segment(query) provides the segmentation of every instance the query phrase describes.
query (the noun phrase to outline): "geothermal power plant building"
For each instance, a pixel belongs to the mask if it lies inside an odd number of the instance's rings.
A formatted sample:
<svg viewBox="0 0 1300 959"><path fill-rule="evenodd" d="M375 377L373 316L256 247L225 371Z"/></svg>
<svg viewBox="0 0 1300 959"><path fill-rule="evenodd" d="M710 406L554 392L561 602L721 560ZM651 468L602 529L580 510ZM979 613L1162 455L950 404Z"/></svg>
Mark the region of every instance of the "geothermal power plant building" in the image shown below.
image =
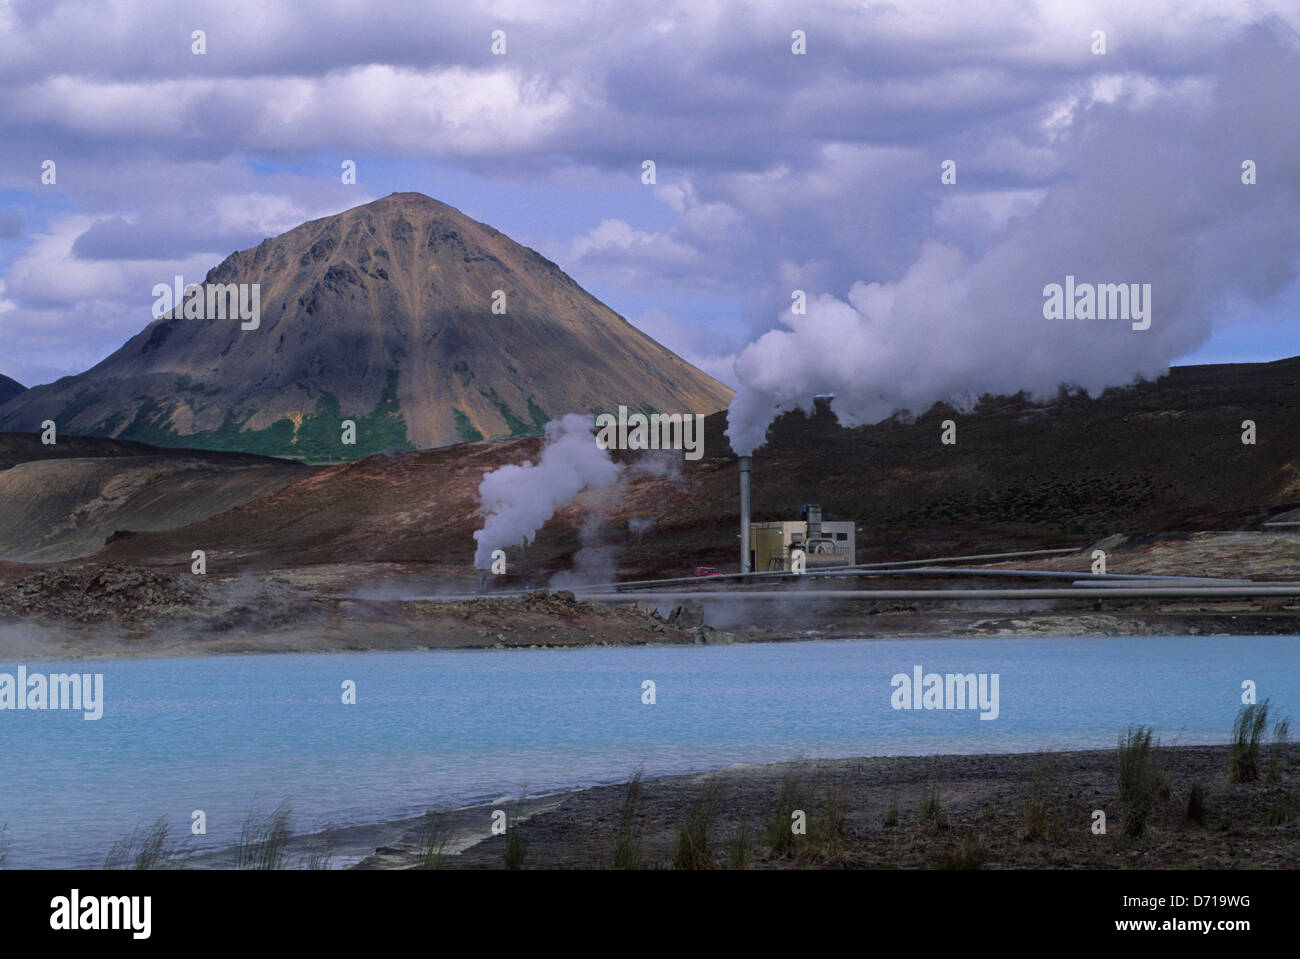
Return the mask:
<svg viewBox="0 0 1300 959"><path fill-rule="evenodd" d="M855 555L854 523L850 521L822 521L819 505L807 505L803 510L806 519L755 523L750 524L750 558L752 572L790 571L792 567L792 553L797 549L804 551L806 569L853 564Z"/></svg>
<svg viewBox="0 0 1300 959"><path fill-rule="evenodd" d="M855 524L851 521L823 521L819 504L805 504L801 509L802 520L750 523L752 457L742 455L738 460L740 501L741 573L777 571L791 571L794 550L799 549L805 553L805 568L847 565L855 563Z"/></svg>
<svg viewBox="0 0 1300 959"><path fill-rule="evenodd" d="M795 548L804 549L806 568L848 565L854 562L853 522L824 522L823 539L810 541L806 538L806 524L799 520L751 524L753 571L791 571L791 554Z"/></svg>

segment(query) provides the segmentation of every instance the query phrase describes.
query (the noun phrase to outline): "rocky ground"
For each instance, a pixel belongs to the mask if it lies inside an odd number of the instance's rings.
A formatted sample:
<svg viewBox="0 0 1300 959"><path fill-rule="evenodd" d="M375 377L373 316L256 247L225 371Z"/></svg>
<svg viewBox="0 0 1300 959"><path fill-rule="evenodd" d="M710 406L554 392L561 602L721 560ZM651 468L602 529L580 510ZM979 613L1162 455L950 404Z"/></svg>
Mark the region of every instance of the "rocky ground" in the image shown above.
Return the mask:
<svg viewBox="0 0 1300 959"><path fill-rule="evenodd" d="M0 656L47 658L104 655L187 655L223 653L603 645L729 643L737 637L704 623L699 607L672 608L663 613L643 602L609 606L577 600L572 592L536 590L520 595L482 598L466 602L387 598L381 589L375 598L334 593L274 575L227 580L165 573L150 568L107 566L44 569L0 581Z"/></svg>
<svg viewBox="0 0 1300 959"><path fill-rule="evenodd" d="M1300 602L1287 597L1235 600L962 601L939 604L924 601L844 602L806 601L792 585L789 601L749 604L715 592L702 593L699 602L594 603L566 590L487 594L468 600L451 599L452 594L473 595L478 584L434 571L371 565L306 567L230 577L194 575L120 564L40 567L0 563L0 656L46 659L106 655L188 655L225 653L664 644L701 644L829 638L947 636L1300 635ZM942 586L944 580L890 580L890 588ZM955 580L945 585L989 585Z"/></svg>
<svg viewBox="0 0 1300 959"><path fill-rule="evenodd" d="M1280 752L1279 782L1229 783L1227 746L1164 747L1153 750L1153 809L1140 836L1127 835L1118 792L1118 750L1034 754L806 760L640 782L629 803L631 784L595 788L536 802L518 817L518 834L524 841L522 869L614 869L621 845L622 864L650 868L905 868L1127 869L1132 868L1294 868L1300 851L1300 745ZM500 869L505 865L507 837L489 835L492 809L484 808L408 821L390 832L402 836L356 865L363 869ZM806 834L791 833L792 811L805 812ZM1094 833L1095 809L1105 813L1105 834ZM435 855L439 837L446 842L441 858ZM464 836L475 833L482 838L471 846Z"/></svg>

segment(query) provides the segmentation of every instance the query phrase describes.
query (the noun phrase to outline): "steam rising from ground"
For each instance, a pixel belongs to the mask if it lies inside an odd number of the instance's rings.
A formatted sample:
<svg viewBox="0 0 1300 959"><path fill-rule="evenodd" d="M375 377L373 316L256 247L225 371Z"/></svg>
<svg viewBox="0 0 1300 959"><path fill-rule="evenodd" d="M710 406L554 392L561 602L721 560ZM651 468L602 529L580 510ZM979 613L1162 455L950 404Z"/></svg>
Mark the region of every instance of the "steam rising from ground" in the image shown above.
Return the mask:
<svg viewBox="0 0 1300 959"><path fill-rule="evenodd" d="M572 569L559 572L550 578L548 585L551 590L576 588L596 584L613 582L617 577L617 560L622 548L614 543L605 542L603 534L604 524L611 506L610 497L617 497L617 487L607 492L591 511L587 513L579 532L580 548L573 554Z"/></svg>
<svg viewBox="0 0 1300 959"><path fill-rule="evenodd" d="M556 510L585 490L606 488L617 482L623 470L595 442L592 432L595 422L588 416L570 414L547 424L545 445L537 463L510 464L485 474L479 488L480 509L486 518L483 528L473 533L476 541L475 568L490 569L492 553L495 549L531 543L536 533L554 514Z"/></svg>
<svg viewBox="0 0 1300 959"><path fill-rule="evenodd" d="M742 456L762 445L774 416L798 407L810 412L815 394L835 393L831 408L845 427L877 422L897 411L922 412L941 400L968 409L983 393L1012 394L1024 390L1038 399L1051 398L1063 384L1096 395L1106 388L1160 375L1207 338L1216 322L1228 322L1243 309L1267 302L1296 280L1300 254L1300 126L1275 99L1277 91L1300 89L1300 56L1292 40L1256 36L1257 44L1237 46L1209 75L1211 80L1170 84L1120 73L1097 77L1089 93L1043 121L1045 150L1058 172L1031 208L1010 217L998 236L979 253L930 240L902 276L889 282L853 283L845 301L830 295L809 296L806 315L783 312L781 324L743 349L734 366L741 388L730 406L728 437ZM1153 320L1146 331L1133 330L1125 320L1048 320L1043 317L1044 285L1064 283L1067 273L1086 283L1151 283ZM936 190L963 191L962 171L979 175L958 156L958 186L936 186ZM1259 183L1243 185L1242 162L1255 161Z"/></svg>
<svg viewBox="0 0 1300 959"><path fill-rule="evenodd" d="M607 525L632 479L641 476L678 482L682 479L680 452L644 452L623 468L617 482L585 501L586 514L579 532L580 548L573 554L572 569L559 572L550 579L548 587L552 589L570 589L613 582L618 578L617 564L625 543L607 541L608 532ZM628 519L628 533L638 540L655 525L656 516L633 516Z"/></svg>

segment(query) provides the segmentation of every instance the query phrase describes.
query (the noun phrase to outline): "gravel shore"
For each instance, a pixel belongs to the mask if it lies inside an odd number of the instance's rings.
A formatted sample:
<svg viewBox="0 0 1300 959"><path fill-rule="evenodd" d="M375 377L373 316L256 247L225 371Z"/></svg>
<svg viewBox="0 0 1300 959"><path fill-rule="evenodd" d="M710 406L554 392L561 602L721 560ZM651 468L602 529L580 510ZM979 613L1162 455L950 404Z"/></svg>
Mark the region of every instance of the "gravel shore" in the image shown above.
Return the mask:
<svg viewBox="0 0 1300 959"><path fill-rule="evenodd" d="M605 786L533 801L516 826L526 845L522 869L613 869L622 835L624 855L644 868L808 868L926 869L934 868L1099 869L1154 868L1295 868L1300 854L1300 744L1282 749L1280 782L1229 783L1227 746L1160 746L1153 754L1160 780L1143 834L1127 836L1118 794L1118 750L1020 754L801 760L643 781L629 809L629 784ZM451 869L500 869L505 862L507 837L490 834L490 807L451 813L442 823L450 842L438 866ZM354 866L361 869L421 869L420 848L427 822L416 819L390 825L390 835L401 835ZM698 840L691 855L682 854L682 829ZM1194 786L1203 793L1203 814L1188 806ZM806 833L792 833L793 811L804 812ZM1105 834L1095 833L1096 809L1105 813ZM466 835L483 837L467 846ZM708 824L691 832L690 822Z"/></svg>

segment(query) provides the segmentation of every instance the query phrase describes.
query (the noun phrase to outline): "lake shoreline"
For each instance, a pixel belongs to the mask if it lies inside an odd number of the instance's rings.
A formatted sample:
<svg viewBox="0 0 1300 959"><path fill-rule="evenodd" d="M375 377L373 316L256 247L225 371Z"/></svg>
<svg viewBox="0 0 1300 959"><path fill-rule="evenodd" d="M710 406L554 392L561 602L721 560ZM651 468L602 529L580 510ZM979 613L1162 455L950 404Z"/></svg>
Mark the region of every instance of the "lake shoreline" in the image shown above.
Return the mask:
<svg viewBox="0 0 1300 959"><path fill-rule="evenodd" d="M614 869L621 822L631 821L642 869L675 868L679 829L713 795L710 866L697 861L695 868L788 868L1247 869L1293 868L1300 838L1300 744L1288 744L1280 751L1280 780L1267 780L1272 745L1265 743L1260 782L1229 783L1227 745L1157 745L1152 754L1160 783L1144 835L1127 837L1117 793L1117 749L800 759L668 775L641 780L633 814L625 820L630 783L608 784L476 804L295 834L285 846L282 867L396 871L428 869L504 869L506 836L492 834L493 819L502 816L525 837L525 869ZM187 854L166 868L225 870L236 868L236 848L222 847ZM779 850L772 847L772 822L786 819L786 805L804 810L808 829ZM1188 816L1192 788L1200 787L1204 811L1199 821ZM742 821L750 830L744 867L738 865ZM1105 814L1103 834L1095 832L1098 809Z"/></svg>
<svg viewBox="0 0 1300 959"><path fill-rule="evenodd" d="M1143 836L1125 836L1117 793L1116 749L993 754L813 759L729 768L645 780L632 817L644 868L672 868L680 828L715 787L710 864L723 869L739 861L741 820L750 828L747 868L1292 868L1300 837L1299 744L1284 747L1281 782L1229 783L1227 745L1159 746L1153 756L1164 783ZM525 802L519 827L526 844L523 869L612 869L629 785L595 786ZM489 835L492 806L453 810L450 828L455 841L437 867L449 869L503 869L506 837ZM396 870L421 868L421 839L428 820L418 817L390 823L388 842L350 868ZM774 817L783 822L782 789L791 790L807 816L808 832L772 850L767 832ZM1199 822L1188 818L1188 803L1194 785L1203 791L1204 814ZM1106 814L1106 833L1095 834L1096 809ZM465 832L477 828L479 840L466 845ZM828 820L843 825L833 836L825 830ZM925 808L936 795L938 808Z"/></svg>

